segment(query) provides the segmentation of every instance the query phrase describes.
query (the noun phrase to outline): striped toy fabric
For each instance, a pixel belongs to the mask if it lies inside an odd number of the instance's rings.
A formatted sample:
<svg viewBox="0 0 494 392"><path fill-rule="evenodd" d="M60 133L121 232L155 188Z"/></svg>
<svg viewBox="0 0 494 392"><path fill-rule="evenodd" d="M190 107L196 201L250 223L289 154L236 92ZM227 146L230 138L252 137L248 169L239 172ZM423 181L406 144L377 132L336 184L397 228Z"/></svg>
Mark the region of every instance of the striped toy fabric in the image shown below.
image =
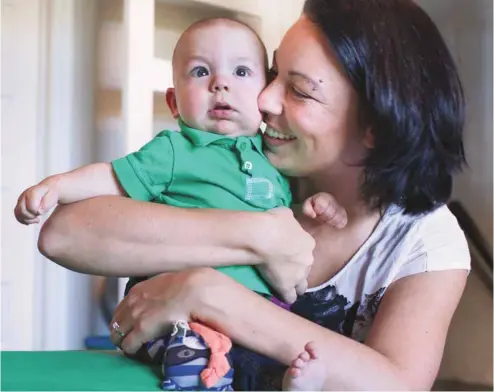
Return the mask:
<svg viewBox="0 0 494 392"><path fill-rule="evenodd" d="M154 361L162 363L163 380L160 387L164 390L173 391L232 391L233 375L233 371L232 362L228 354L226 355L230 368L225 376L220 379L214 386L207 388L204 384L201 378L201 372L207 367L211 353L209 348L202 337L190 328L187 322L179 321L174 324L174 329L171 335L163 338L156 339L147 343L147 349L149 354Z"/></svg>

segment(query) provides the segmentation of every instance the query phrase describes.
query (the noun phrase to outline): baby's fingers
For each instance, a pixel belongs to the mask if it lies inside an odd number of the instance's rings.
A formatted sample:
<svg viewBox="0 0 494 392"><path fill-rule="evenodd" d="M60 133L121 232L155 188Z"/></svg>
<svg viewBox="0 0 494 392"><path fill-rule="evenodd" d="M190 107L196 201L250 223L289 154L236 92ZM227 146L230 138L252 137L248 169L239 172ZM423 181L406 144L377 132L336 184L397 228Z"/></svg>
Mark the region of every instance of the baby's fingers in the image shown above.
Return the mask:
<svg viewBox="0 0 494 392"><path fill-rule="evenodd" d="M25 196L25 194L22 194L19 198L16 206L14 210L14 214L18 222L24 224L30 224L28 221L36 218L36 215L29 212L26 207Z"/></svg>
<svg viewBox="0 0 494 392"><path fill-rule="evenodd" d="M313 197L311 197L306 200L303 205L303 211L304 215L310 218L315 219L316 219L317 215L316 212L313 207Z"/></svg>
<svg viewBox="0 0 494 392"><path fill-rule="evenodd" d="M320 193L314 197L313 202L313 207L318 220L324 223L329 224L337 228L342 228L346 226L347 222L347 216L346 212L336 201L331 195L324 193Z"/></svg>
<svg viewBox="0 0 494 392"><path fill-rule="evenodd" d="M39 214L43 214L47 212L53 208L58 202L58 194L55 190L51 189L49 189L43 197L41 201L40 206L38 212Z"/></svg>
<svg viewBox="0 0 494 392"><path fill-rule="evenodd" d="M40 185L42 186L36 186L29 189L26 193L26 209L32 214L36 216L40 214L41 204L41 200L42 202L44 196L49 192L49 188L46 186Z"/></svg>
<svg viewBox="0 0 494 392"><path fill-rule="evenodd" d="M27 225L40 223L40 218L38 217L31 219L26 219L21 223L23 223Z"/></svg>

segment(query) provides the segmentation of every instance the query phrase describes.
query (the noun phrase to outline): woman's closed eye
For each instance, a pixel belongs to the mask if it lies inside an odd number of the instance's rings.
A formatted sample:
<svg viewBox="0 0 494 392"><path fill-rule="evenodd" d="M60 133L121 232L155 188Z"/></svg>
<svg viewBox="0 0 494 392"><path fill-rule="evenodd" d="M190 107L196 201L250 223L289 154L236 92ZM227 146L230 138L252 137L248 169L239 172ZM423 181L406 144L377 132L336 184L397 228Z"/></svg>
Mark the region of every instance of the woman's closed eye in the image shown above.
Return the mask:
<svg viewBox="0 0 494 392"><path fill-rule="evenodd" d="M197 77L199 78L204 77L209 75L209 72L207 68L203 66L196 66L190 71L190 75L193 77Z"/></svg>
<svg viewBox="0 0 494 392"><path fill-rule="evenodd" d="M304 93L299 90L294 86L291 86L290 89L291 93L298 99L311 99L312 97Z"/></svg>

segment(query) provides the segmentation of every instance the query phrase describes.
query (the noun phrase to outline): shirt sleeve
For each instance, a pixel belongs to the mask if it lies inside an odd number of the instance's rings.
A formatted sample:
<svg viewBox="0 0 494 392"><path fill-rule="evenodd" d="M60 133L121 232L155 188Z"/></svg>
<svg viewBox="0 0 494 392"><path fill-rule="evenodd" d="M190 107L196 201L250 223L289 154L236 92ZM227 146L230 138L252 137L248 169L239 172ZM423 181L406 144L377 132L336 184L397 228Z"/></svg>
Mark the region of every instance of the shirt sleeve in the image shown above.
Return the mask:
<svg viewBox="0 0 494 392"><path fill-rule="evenodd" d="M401 278L422 272L442 271L446 270L461 269L470 271L470 254L466 238L455 217L449 210L446 205L425 216L416 226L412 244L408 255L395 276L395 281Z"/></svg>
<svg viewBox="0 0 494 392"><path fill-rule="evenodd" d="M138 151L116 160L112 162L112 166L117 178L121 185L130 197L137 200L150 201L154 199L161 193L167 190L173 177L174 161L174 150L169 135L169 131L163 131Z"/></svg>

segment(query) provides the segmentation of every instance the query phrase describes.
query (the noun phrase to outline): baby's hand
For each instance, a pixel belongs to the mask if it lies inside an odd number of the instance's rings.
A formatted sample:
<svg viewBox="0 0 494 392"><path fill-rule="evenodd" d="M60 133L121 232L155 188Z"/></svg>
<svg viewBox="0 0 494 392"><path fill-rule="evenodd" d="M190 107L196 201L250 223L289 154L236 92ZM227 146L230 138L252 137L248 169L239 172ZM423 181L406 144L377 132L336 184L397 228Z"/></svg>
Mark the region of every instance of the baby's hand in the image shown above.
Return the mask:
<svg viewBox="0 0 494 392"><path fill-rule="evenodd" d="M327 193L320 192L307 199L304 203L303 208L303 213L307 216L320 222L328 224L337 228L344 228L347 223L347 216L346 212L336 201L334 197Z"/></svg>
<svg viewBox="0 0 494 392"><path fill-rule="evenodd" d="M48 212L57 204L59 199L58 192L54 184L44 183L43 182L25 190L20 196L14 211L15 216L18 221L23 224L28 225L41 222L39 216L40 216Z"/></svg>

